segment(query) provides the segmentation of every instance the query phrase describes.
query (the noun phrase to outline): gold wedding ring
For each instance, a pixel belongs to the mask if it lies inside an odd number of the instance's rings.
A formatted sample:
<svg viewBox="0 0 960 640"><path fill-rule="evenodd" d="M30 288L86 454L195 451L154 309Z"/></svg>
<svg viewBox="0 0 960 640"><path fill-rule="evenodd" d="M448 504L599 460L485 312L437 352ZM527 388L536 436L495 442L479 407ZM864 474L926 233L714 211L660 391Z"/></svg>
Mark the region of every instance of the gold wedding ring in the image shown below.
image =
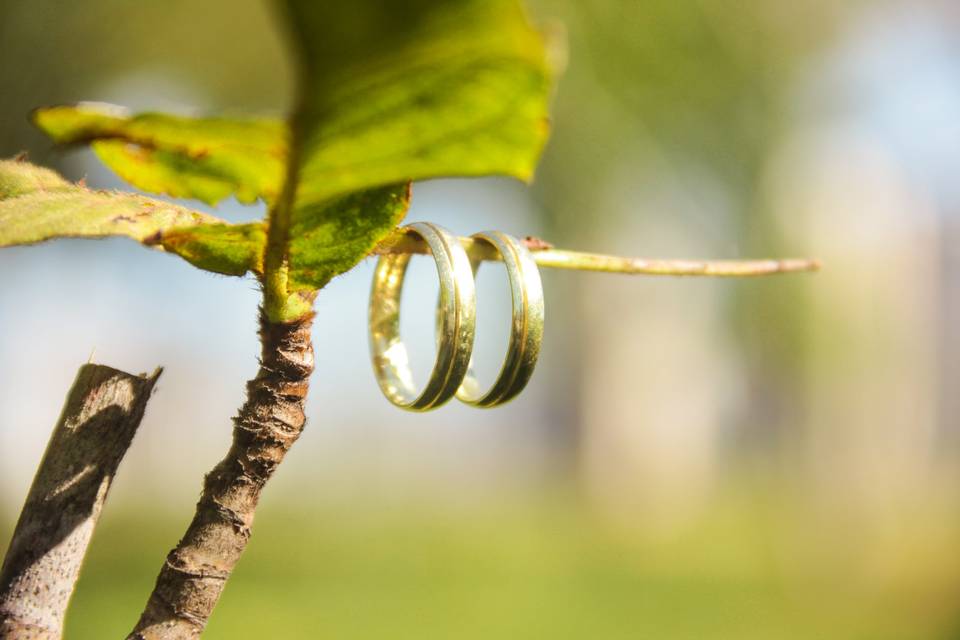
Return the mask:
<svg viewBox="0 0 960 640"><path fill-rule="evenodd" d="M437 225L425 221L405 226L404 232L420 236L426 242L435 261L440 284L438 308L438 335L437 358L429 380L421 393L416 391L406 347L400 338L400 304L403 284L411 254L393 254L380 256L375 270L369 310L370 346L375 375L380 388L389 401L399 407L414 411L424 411L438 407L454 396L463 381L469 366L475 334L475 287L471 262L456 236Z"/></svg>
<svg viewBox="0 0 960 640"><path fill-rule="evenodd" d="M532 375L539 355L543 335L544 319L544 298L538 267L529 251L519 239L498 231L486 231L471 236L476 241L489 244L500 254L506 269L511 289L512 311L511 330L506 357L498 377L486 392L482 391L472 369L472 363L456 396L462 402L476 407L489 408L501 405L516 397L524 388ZM481 260L472 260L472 271L474 275L479 268Z"/></svg>

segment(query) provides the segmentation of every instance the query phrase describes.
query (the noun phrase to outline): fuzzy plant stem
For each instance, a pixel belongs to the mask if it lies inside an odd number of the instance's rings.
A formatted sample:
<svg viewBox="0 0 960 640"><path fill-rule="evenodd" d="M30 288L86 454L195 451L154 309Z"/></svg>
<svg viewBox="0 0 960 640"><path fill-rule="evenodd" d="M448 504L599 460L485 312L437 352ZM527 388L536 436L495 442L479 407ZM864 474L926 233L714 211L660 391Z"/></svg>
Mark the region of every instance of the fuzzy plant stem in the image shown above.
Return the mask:
<svg viewBox="0 0 960 640"><path fill-rule="evenodd" d="M88 545L120 462L130 445L144 414L145 408L161 370L150 376L136 376L101 365L88 364L81 367L39 466L0 570L0 640L55 640L61 638L65 613Z"/></svg>
<svg viewBox="0 0 960 640"><path fill-rule="evenodd" d="M273 323L261 312L260 331L262 346L261 365L257 376L247 384L247 400L234 420L233 443L226 456L205 478L203 490L192 521L180 542L168 555L146 607L128 640L179 640L199 637L250 537L254 513L263 488L303 429L305 423L304 404L314 360L310 334L312 315L290 323Z"/></svg>

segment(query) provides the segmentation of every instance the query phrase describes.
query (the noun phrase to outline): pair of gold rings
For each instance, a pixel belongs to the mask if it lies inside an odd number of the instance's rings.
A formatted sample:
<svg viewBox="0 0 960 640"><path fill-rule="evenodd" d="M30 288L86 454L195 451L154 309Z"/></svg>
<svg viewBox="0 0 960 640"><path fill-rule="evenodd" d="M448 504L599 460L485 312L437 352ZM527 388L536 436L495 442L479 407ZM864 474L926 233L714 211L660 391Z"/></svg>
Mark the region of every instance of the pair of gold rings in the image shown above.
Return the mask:
<svg viewBox="0 0 960 640"><path fill-rule="evenodd" d="M425 411L439 407L455 396L464 403L477 407L488 408L504 404L518 395L530 379L539 355L543 333L544 311L543 291L537 266L528 249L518 239L498 231L481 232L471 237L475 242L489 244L500 254L509 277L512 301L512 322L507 354L499 375L490 388L483 392L472 368L472 354L475 335L476 299L474 278L481 261L470 257L455 235L435 224L419 221L404 227L403 232L421 237L425 241L435 262L440 284L440 291L437 312L437 359L426 386L419 391L414 383L406 347L400 337L400 301L404 279L412 254L402 253L382 255L376 266L370 299L369 322L371 355L376 378L383 393L393 405L412 411Z"/></svg>

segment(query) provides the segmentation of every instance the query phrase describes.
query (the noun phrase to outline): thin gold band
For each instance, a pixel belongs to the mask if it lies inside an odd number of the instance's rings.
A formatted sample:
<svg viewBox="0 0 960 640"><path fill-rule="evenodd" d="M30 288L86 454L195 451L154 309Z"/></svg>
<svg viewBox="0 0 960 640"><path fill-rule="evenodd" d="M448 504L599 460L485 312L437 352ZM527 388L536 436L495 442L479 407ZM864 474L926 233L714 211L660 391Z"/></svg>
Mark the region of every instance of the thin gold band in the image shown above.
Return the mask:
<svg viewBox="0 0 960 640"><path fill-rule="evenodd" d="M479 383L472 369L472 360L462 385L456 395L458 400L475 407L490 408L504 404L518 395L526 386L534 370L539 354L542 340L544 323L544 297L538 269L530 253L520 240L499 231L486 231L471 236L475 241L491 245L499 254L505 266L510 283L512 304L512 321L507 353L498 377L486 392L480 391ZM471 262L474 275L482 262L474 258Z"/></svg>
<svg viewBox="0 0 960 640"><path fill-rule="evenodd" d="M401 292L411 254L394 254L381 256L376 266L371 293L369 312L370 344L373 367L379 386L389 401L399 407L414 411L426 411L440 406L453 397L465 377L469 365L475 334L475 290L471 261L455 236L438 225L420 221L404 227L405 232L419 236L426 242L435 261L440 284L440 295L438 305L438 336L437 359L427 385L418 394L414 384L406 347L401 340L399 328Z"/></svg>

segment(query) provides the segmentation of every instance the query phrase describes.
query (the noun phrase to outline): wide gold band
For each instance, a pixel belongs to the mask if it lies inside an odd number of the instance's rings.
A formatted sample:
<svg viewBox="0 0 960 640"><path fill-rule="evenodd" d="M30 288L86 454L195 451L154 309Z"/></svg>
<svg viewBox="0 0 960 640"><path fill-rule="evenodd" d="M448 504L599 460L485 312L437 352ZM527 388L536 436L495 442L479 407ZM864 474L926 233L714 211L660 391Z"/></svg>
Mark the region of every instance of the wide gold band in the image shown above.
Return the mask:
<svg viewBox="0 0 960 640"><path fill-rule="evenodd" d="M488 231L472 235L475 241L487 243L496 249L504 263L510 283L512 304L512 318L510 335L506 357L497 379L486 392L482 392L471 365L456 396L462 402L476 407L489 408L501 405L516 397L525 387L533 372L540 352L544 323L544 298L538 268L530 252L519 239L498 231ZM472 260L473 274L479 269L480 260Z"/></svg>
<svg viewBox="0 0 960 640"><path fill-rule="evenodd" d="M414 411L424 411L441 406L452 397L460 386L468 369L475 335L475 290L471 262L455 235L432 223L420 222L405 226L405 231L422 237L434 258L440 283L438 310L438 336L437 359L426 387L418 393L414 384L406 347L401 340L399 328L401 291L411 254L395 254L381 256L376 266L371 293L369 313L370 345L374 371L380 388L390 402L402 408Z"/></svg>

